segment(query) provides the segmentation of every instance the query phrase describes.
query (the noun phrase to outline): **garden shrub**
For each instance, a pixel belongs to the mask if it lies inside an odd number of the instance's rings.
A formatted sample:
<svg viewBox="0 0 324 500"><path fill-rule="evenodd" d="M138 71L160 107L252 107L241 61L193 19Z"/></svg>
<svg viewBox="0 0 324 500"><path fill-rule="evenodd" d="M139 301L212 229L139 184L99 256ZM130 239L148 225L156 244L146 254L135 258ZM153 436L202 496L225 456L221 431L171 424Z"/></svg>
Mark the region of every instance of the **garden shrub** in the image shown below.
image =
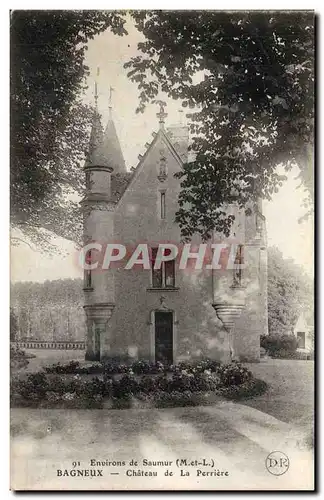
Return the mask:
<svg viewBox="0 0 324 500"><path fill-rule="evenodd" d="M104 384L104 396L110 398L113 396L114 384L114 382L112 378L110 377L104 376L103 380Z"/></svg>
<svg viewBox="0 0 324 500"><path fill-rule="evenodd" d="M152 377L148 375L144 375L139 382L139 389L138 393L149 394L156 392L159 388L160 387L167 386L167 381L166 377ZM163 379L162 381L159 379Z"/></svg>
<svg viewBox="0 0 324 500"><path fill-rule="evenodd" d="M189 361L182 361L175 365L171 365L170 369L174 372L178 372L184 370L190 373L195 373L199 372L202 373L207 370L211 372L216 372L220 365L219 361L208 359L201 359L203 360Z"/></svg>
<svg viewBox="0 0 324 500"><path fill-rule="evenodd" d="M163 363L159 361L154 362L138 360L134 361L131 365L131 369L134 373L138 375L143 374L157 374L162 373L169 370L170 365L166 364L163 364Z"/></svg>
<svg viewBox="0 0 324 500"><path fill-rule="evenodd" d="M164 374L157 377L155 377L155 385L156 383L155 391L167 391L169 390L170 382L170 376L167 375L167 373L164 373Z"/></svg>
<svg viewBox="0 0 324 500"><path fill-rule="evenodd" d="M49 376L48 381L49 388L48 390L56 392L61 395L62 395L66 392L67 392L71 391L72 387L67 387L66 386L66 382L64 378L57 375L54 376L50 377ZM72 385L72 382L70 382L70 386Z"/></svg>
<svg viewBox="0 0 324 500"><path fill-rule="evenodd" d="M206 370L202 373L198 373L193 379L192 383L192 387L194 391L210 391L212 392L216 390L220 383L220 378L219 380L218 372L216 373L210 372L210 370Z"/></svg>
<svg viewBox="0 0 324 500"><path fill-rule="evenodd" d="M294 353L298 346L298 342L295 335L287 335L274 336L276 335L262 336L260 338L260 346L266 350L268 354L272 356L281 357L289 353ZM282 355L279 353L282 352Z"/></svg>
<svg viewBox="0 0 324 500"><path fill-rule="evenodd" d="M98 377L94 377L89 381L88 381L84 384L82 393L85 397L89 398L96 397L102 397L105 395L106 385L103 379L99 379Z"/></svg>
<svg viewBox="0 0 324 500"><path fill-rule="evenodd" d="M73 360L68 363L63 365L62 366L59 362L50 366L51 367L45 367L44 370L46 373L67 374L76 374L80 372L81 366L80 368L80 363L77 361L73 361Z"/></svg>
<svg viewBox="0 0 324 500"><path fill-rule="evenodd" d="M118 398L123 398L129 396L136 395L141 389L140 383L137 381L132 373L126 373L118 380L113 380L113 397Z"/></svg>
<svg viewBox="0 0 324 500"><path fill-rule="evenodd" d="M103 363L102 366L102 371L105 375L122 374L126 373L130 370L130 366L127 365L123 363L119 364L110 362L111 363Z"/></svg>
<svg viewBox="0 0 324 500"><path fill-rule="evenodd" d="M29 374L25 380L13 380L12 384L14 392L20 394L24 399L28 399L39 400L46 398L46 392L49 391L49 385L45 373L41 372Z"/></svg>
<svg viewBox="0 0 324 500"><path fill-rule="evenodd" d="M218 369L217 374L220 381L220 385L224 386L224 387L240 385L252 379L253 377L252 372L237 362L233 361L233 362L223 365Z"/></svg>
<svg viewBox="0 0 324 500"><path fill-rule="evenodd" d="M97 362L80 367L80 363L76 361L72 361L66 364L57 363L44 368L45 373L70 374L103 374L107 376L118 374L125 374L131 372L137 375L149 375L167 373L165 372L177 373L184 370L190 373L203 372L207 370L215 373L221 364L217 360L203 359L205 360L187 361L182 361L175 365L165 364L159 361L153 362L145 360L137 360L130 364L120 363L116 361Z"/></svg>
<svg viewBox="0 0 324 500"><path fill-rule="evenodd" d="M235 400L235 401L249 399L254 397L259 396L265 393L268 387L267 383L262 380L253 378L248 380L242 384L238 385L234 385L226 387L220 387L218 390L219 394L226 398L226 399Z"/></svg>

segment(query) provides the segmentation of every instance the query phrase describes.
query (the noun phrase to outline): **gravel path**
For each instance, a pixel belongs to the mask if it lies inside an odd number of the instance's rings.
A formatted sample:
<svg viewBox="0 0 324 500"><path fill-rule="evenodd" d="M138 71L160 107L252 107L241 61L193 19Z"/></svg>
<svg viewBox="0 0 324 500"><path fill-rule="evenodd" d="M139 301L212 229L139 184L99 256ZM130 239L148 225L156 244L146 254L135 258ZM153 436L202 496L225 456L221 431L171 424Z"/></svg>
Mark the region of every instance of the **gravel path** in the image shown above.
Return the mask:
<svg viewBox="0 0 324 500"><path fill-rule="evenodd" d="M223 402L211 407L138 410L55 410L13 409L11 415L11 484L13 489L34 489L49 490L53 489L138 490L146 489L191 490L294 489L312 489L312 452L303 446L303 436L291 426L255 409L237 403ZM290 469L280 477L270 474L265 466L267 455L278 449L289 457ZM72 470L72 462L78 462L75 468L79 470L102 470L100 477L76 477L57 475Z"/></svg>

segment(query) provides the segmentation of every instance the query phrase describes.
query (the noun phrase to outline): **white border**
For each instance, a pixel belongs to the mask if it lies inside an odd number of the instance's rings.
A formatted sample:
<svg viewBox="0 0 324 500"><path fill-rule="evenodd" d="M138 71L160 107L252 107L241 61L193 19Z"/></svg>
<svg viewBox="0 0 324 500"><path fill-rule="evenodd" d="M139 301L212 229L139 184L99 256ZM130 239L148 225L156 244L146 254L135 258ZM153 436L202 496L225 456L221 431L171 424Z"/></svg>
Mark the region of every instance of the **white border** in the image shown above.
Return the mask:
<svg viewBox="0 0 324 500"><path fill-rule="evenodd" d="M2 384L1 399L3 403L1 413L1 465L0 472L1 498L6 498L12 494L8 491L9 481L8 459L9 455L9 413L5 407L9 396L9 333L9 249L7 237L9 233L9 207L8 196L9 174L9 97L9 9L129 9L196 9L215 9L218 5L212 0L201 0L199 4L192 2L176 2L167 0L163 2L149 1L114 1L100 0L91 5L89 2L72 0L68 1L57 0L53 2L27 2L16 0L9 3L4 1L0 7L2 66L1 90L0 95L2 100L1 113L2 118L1 137L2 152L0 193L1 215L1 234L5 236L0 251L0 257L3 268L1 276L1 317L2 349L3 357L1 365L1 380ZM298 0L291 1L275 0L261 2L253 1L245 2L242 9L242 2L228 0L226 4L227 10L286 10L313 9L320 15L323 10L323 3L319 1L309 3ZM323 175L317 179L319 200L317 217L319 233L317 254L319 259L323 241L324 225L324 216L322 212L321 195L323 191ZM318 82L322 82L323 56L323 33L320 37L321 27L318 22L318 59L317 78ZM319 344L320 330L320 321L317 325L317 346L322 349L316 353L320 372L317 382L317 392L322 378L323 363L319 362L322 353L323 340ZM323 285L323 264L317 271L321 277L317 281L317 286ZM322 293L317 305L319 311L324 311L324 299ZM318 111L321 115L318 119L318 127L322 116L322 103L318 94ZM323 127L318 132L318 145L323 144ZM317 174L320 170L320 151L318 151L317 162ZM95 498L95 493L89 493L81 497ZM284 498L285 494L274 492L277 498ZM323 399L318 397L318 402L321 411ZM52 496L68 496L68 493L58 493ZM318 474L318 485L321 486L320 474ZM215 492L219 498L224 495L220 492ZM42 498L44 494L38 494L36 498ZM115 493L109 492L109 496L114 497ZM225 495L228 498L237 494ZM169 498L176 495L168 493ZM265 497L261 493L256 496ZM35 493L28 496L35 497ZM196 497L203 496L196 493ZM118 494L119 498L125 495ZM316 444L322 444L323 432L321 442Z"/></svg>

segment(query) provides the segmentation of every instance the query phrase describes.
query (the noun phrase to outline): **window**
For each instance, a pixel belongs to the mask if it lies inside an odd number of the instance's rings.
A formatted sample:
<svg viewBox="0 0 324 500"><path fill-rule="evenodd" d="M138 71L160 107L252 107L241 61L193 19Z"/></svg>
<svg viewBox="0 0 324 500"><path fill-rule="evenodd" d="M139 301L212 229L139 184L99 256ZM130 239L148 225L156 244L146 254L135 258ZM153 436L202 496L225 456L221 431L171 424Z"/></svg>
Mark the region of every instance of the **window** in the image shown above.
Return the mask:
<svg viewBox="0 0 324 500"><path fill-rule="evenodd" d="M153 288L162 288L162 270L163 264L160 269L154 269L156 258L158 248L152 248L151 268L152 270L152 284Z"/></svg>
<svg viewBox="0 0 324 500"><path fill-rule="evenodd" d="M92 279L91 270L85 269L84 272L84 287L87 288L91 288L92 286ZM89 250L86 255L85 260L86 264L91 264L91 250Z"/></svg>
<svg viewBox="0 0 324 500"><path fill-rule="evenodd" d="M244 262L243 249L243 245L238 245L237 251L234 263L234 268L233 285L234 287L238 287L242 286L243 270L241 266Z"/></svg>
<svg viewBox="0 0 324 500"><path fill-rule="evenodd" d="M166 194L163 190L161 193L160 191L160 215L161 219L165 219L166 215Z"/></svg>
<svg viewBox="0 0 324 500"><path fill-rule="evenodd" d="M305 349L305 332L297 332L297 336L298 348L303 349Z"/></svg>
<svg viewBox="0 0 324 500"><path fill-rule="evenodd" d="M171 260L164 263L164 275L165 287L168 288L174 288L175 286L175 260Z"/></svg>
<svg viewBox="0 0 324 500"><path fill-rule="evenodd" d="M166 261L161 263L160 269L154 269L156 258L157 253L158 249L156 248L152 248L151 268L152 270L152 288L175 288L175 260ZM165 256L169 255L170 251L169 249L165 249Z"/></svg>

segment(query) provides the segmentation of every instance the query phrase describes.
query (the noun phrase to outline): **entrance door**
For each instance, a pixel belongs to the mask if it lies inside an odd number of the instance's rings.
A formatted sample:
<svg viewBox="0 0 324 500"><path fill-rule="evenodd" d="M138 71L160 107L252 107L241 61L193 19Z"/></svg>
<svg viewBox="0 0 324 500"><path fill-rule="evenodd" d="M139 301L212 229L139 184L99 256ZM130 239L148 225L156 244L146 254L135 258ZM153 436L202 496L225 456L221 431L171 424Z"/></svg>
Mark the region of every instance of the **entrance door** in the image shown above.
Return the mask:
<svg viewBox="0 0 324 500"><path fill-rule="evenodd" d="M167 312L155 311L155 360L160 362L173 364L173 312Z"/></svg>
<svg viewBox="0 0 324 500"><path fill-rule="evenodd" d="M101 334L101 330L100 326L96 325L95 324L94 343L94 353L93 360L96 361L100 361L100 346Z"/></svg>

